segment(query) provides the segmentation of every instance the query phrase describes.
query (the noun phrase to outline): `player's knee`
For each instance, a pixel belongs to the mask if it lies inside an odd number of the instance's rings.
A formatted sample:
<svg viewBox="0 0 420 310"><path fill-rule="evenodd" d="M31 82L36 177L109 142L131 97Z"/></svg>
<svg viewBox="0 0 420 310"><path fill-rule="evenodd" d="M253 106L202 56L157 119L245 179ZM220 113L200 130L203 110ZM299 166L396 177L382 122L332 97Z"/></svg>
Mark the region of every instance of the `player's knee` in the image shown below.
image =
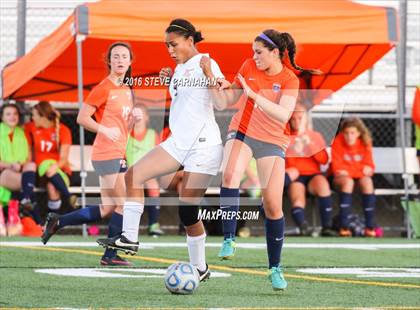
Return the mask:
<svg viewBox="0 0 420 310"><path fill-rule="evenodd" d="M324 176L320 175L314 177L314 191L316 195L321 196L327 196L331 194L330 187L328 182Z"/></svg>
<svg viewBox="0 0 420 310"><path fill-rule="evenodd" d="M184 226L190 226L195 224L199 221L198 217L199 213L199 207L196 205L180 205L178 209L178 211L179 217Z"/></svg>
<svg viewBox="0 0 420 310"><path fill-rule="evenodd" d="M25 164L24 163L23 170L24 171L36 171L36 164L34 162L30 162Z"/></svg>
<svg viewBox="0 0 420 310"><path fill-rule="evenodd" d="M264 209L266 217L270 219L278 219L282 217L283 216L282 205L282 201L277 199L273 199L264 197Z"/></svg>
<svg viewBox="0 0 420 310"><path fill-rule="evenodd" d="M373 183L372 179L369 177L364 177L360 179L359 183L361 191L365 194L369 194L373 193L374 190Z"/></svg>

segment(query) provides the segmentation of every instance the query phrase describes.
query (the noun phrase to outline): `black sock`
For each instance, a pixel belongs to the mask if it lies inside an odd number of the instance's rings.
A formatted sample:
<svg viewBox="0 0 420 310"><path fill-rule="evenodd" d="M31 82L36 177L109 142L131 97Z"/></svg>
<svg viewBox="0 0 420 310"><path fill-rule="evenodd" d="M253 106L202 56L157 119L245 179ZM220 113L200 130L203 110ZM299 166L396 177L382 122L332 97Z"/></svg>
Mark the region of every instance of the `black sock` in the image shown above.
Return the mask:
<svg viewBox="0 0 420 310"><path fill-rule="evenodd" d="M111 238L121 234L122 232L123 219L123 215L115 212L113 212L108 226L108 238ZM104 253L103 257L114 258L117 254L117 250L107 248Z"/></svg>
<svg viewBox="0 0 420 310"><path fill-rule="evenodd" d="M61 194L62 196L62 198L67 199L70 197L70 194L68 190L67 186L64 181L62 177L57 173L48 179Z"/></svg>
<svg viewBox="0 0 420 310"><path fill-rule="evenodd" d="M268 258L269 262L269 270L273 267L277 267L280 265L281 257L281 253L283 244L284 234L284 228L285 224L284 217L276 220L272 220L267 218L265 220L266 238Z"/></svg>
<svg viewBox="0 0 420 310"><path fill-rule="evenodd" d="M24 198L29 199L32 201L33 197L33 192L35 185L35 181L36 175L34 171L25 171L22 173L21 184L22 190Z"/></svg>
<svg viewBox="0 0 420 310"><path fill-rule="evenodd" d="M366 228L372 229L375 227L374 220L375 206L376 196L373 194L363 194L362 197L362 203L364 212L365 220L365 224Z"/></svg>

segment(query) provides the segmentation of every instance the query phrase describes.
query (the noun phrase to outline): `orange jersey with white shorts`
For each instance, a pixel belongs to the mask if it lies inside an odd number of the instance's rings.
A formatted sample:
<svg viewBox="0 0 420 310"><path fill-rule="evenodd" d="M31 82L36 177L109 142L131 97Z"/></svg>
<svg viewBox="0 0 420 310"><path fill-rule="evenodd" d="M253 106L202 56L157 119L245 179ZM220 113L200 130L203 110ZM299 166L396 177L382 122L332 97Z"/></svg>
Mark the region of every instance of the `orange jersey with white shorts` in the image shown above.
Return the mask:
<svg viewBox="0 0 420 310"><path fill-rule="evenodd" d="M239 111L233 117L229 127L229 131L239 131L249 137L265 142L275 144L286 150L289 142L288 135L285 133L286 125L278 120L274 119L266 113L250 99L241 102ZM299 89L299 80L293 72L285 66L279 74L272 76L268 75L258 69L253 59L247 59L243 64L238 73L244 77L248 85L254 92L277 104L280 104L280 100L283 95L288 95L297 98ZM241 84L236 76L235 83L240 86Z"/></svg>
<svg viewBox="0 0 420 310"><path fill-rule="evenodd" d="M328 163L328 154L325 148L325 140L319 132L308 130L303 134L309 138L308 143L298 136L291 136L289 147L286 154L286 168L296 168L299 172L300 175L312 175L321 173L320 166Z"/></svg>
<svg viewBox="0 0 420 310"><path fill-rule="evenodd" d="M330 168L330 172L334 174L339 170L343 170L348 172L350 177L354 178L358 178L363 177L363 170L364 166L370 166L374 171L375 167L372 156L372 147L364 145L361 139L359 138L354 145L350 146L345 142L344 135L341 133L336 136L331 147L332 158Z"/></svg>
<svg viewBox="0 0 420 310"><path fill-rule="evenodd" d="M97 133L93 146L92 153L92 160L97 161L116 159L121 159L125 158L125 154L129 133L128 123L133 105L132 94L130 88L125 85L117 86L109 78L105 78L101 83L94 87L86 99L85 103L95 107L96 111L94 115L97 122L103 126L110 128L117 127L120 131L120 136L118 140L114 142L101 133Z"/></svg>
<svg viewBox="0 0 420 310"><path fill-rule="evenodd" d="M59 161L60 157L60 152L59 147L62 145L72 145L72 138L70 129L64 124L60 123L59 127L59 131L58 144L57 141L57 132L55 126L48 128L36 127L34 122L30 122L24 125L25 132L28 142L30 148L32 148L33 159L37 166L45 160L53 159L54 160ZM71 173L70 167L64 167L63 170L67 173Z"/></svg>

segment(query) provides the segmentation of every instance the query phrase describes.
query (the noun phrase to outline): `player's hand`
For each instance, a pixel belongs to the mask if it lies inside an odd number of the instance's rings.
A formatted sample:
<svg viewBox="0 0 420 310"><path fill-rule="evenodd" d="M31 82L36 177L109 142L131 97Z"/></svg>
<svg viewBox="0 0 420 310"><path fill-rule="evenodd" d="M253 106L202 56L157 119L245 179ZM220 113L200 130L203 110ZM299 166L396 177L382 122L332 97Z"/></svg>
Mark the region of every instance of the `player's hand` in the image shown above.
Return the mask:
<svg viewBox="0 0 420 310"><path fill-rule="evenodd" d="M369 177L373 175L374 171L373 171L372 167L368 166L364 166L363 169L363 171L362 171L365 176L369 176Z"/></svg>
<svg viewBox="0 0 420 310"><path fill-rule="evenodd" d="M211 62L210 58L206 56L202 56L201 60L200 61L200 66L204 73L206 77L210 78L214 76L213 75L211 68Z"/></svg>
<svg viewBox="0 0 420 310"><path fill-rule="evenodd" d="M117 127L107 127L101 126L100 128L100 132L106 136L106 137L114 142L118 140L121 135L120 129Z"/></svg>
<svg viewBox="0 0 420 310"><path fill-rule="evenodd" d="M219 91L221 91L225 89L227 89L231 87L231 83L228 81L222 78L218 78L217 81L217 87Z"/></svg>
<svg viewBox="0 0 420 310"><path fill-rule="evenodd" d="M137 107L134 107L132 111L132 115L133 119L134 122L138 122L142 120L144 117L142 109Z"/></svg>
<svg viewBox="0 0 420 310"><path fill-rule="evenodd" d="M12 163L10 167L11 169L17 172L20 172L22 167L22 165L17 162L16 163Z"/></svg>
<svg viewBox="0 0 420 310"><path fill-rule="evenodd" d="M170 67L166 67L161 69L159 75L162 84L163 83L165 85L169 85L170 80L173 74L173 72L171 68Z"/></svg>
<svg viewBox="0 0 420 310"><path fill-rule="evenodd" d="M241 84L241 86L244 92L247 96L248 97L252 99L255 99L256 95L254 91L250 88L246 82L245 78L240 74L237 75L238 79Z"/></svg>

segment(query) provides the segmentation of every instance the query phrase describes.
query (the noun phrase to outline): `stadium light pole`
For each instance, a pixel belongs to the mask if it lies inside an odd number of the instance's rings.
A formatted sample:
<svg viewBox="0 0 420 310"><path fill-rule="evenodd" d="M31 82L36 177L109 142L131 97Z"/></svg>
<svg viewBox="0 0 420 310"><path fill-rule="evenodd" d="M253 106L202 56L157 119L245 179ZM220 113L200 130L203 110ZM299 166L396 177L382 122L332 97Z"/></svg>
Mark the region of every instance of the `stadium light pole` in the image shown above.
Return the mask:
<svg viewBox="0 0 420 310"><path fill-rule="evenodd" d="M77 70L78 92L78 102L79 110L81 109L84 101L83 94L83 74L82 51L82 44L86 37L87 31L87 8L82 5L76 8L75 12L77 25L76 26L76 41L77 63ZM81 195L81 207L85 209L86 203L86 181L87 173L85 167L84 153L85 139L84 130L83 126L79 126L80 146L80 159ZM87 237L87 225L83 223L83 237Z"/></svg>
<svg viewBox="0 0 420 310"><path fill-rule="evenodd" d="M400 136L400 143L402 155L403 174L402 174L404 185L404 198L403 202L405 205L405 218L407 230L407 238L411 238L411 229L409 219L409 210L408 206L409 194L408 179L406 159L406 143L404 118L406 98L406 59L407 55L406 51L407 39L407 0L400 0L399 12L400 20L400 38L397 51L398 89L398 102L397 106L399 118Z"/></svg>

